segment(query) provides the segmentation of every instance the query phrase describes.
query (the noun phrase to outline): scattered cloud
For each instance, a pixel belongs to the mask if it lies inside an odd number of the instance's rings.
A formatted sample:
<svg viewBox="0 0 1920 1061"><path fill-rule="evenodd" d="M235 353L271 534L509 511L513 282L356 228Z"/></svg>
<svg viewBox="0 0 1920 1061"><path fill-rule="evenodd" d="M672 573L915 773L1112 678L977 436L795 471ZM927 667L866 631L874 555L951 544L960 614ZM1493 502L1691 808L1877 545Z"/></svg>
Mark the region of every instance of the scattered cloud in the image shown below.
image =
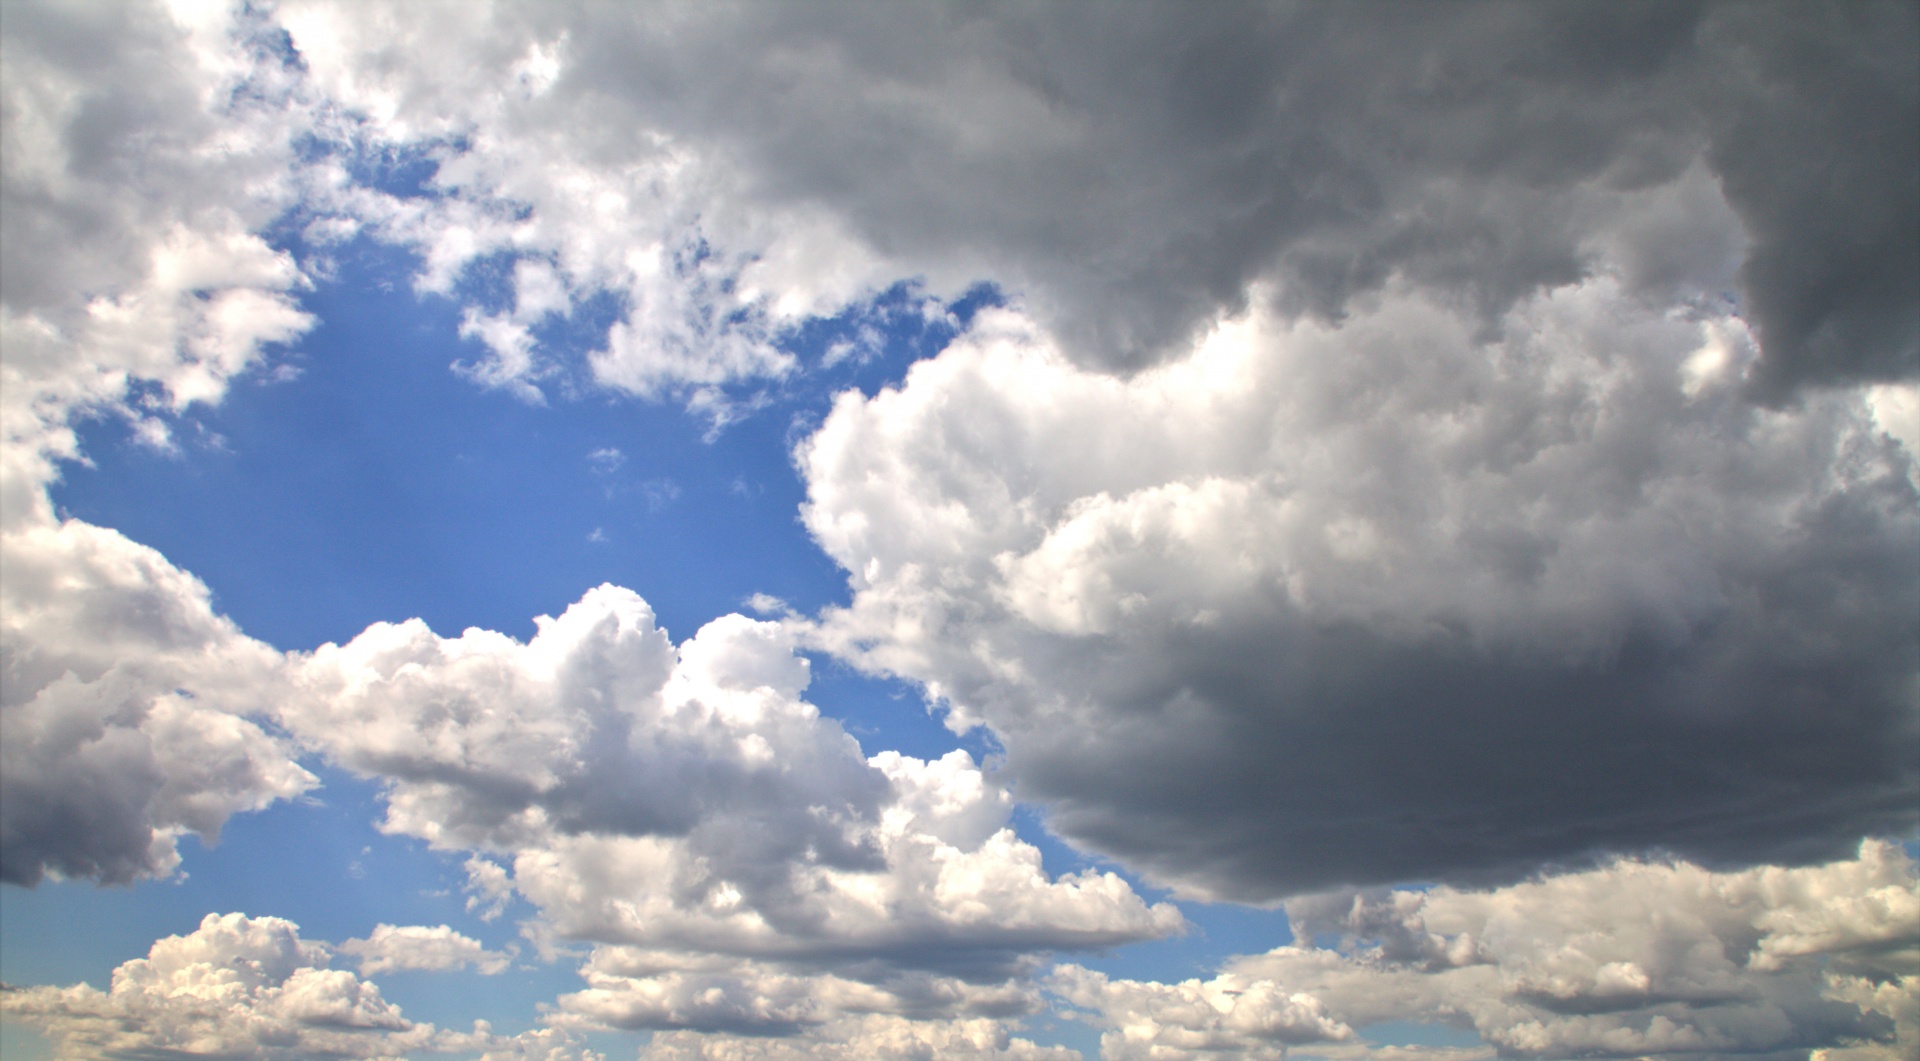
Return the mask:
<svg viewBox="0 0 1920 1061"><path fill-rule="evenodd" d="M483 1021L470 1034L436 1030L433 1025L412 1022L372 984L346 971L330 969L328 948L300 938L297 925L279 918L210 913L193 933L157 940L146 958L133 959L115 969L110 990L104 992L84 983L66 987L6 987L0 995L0 1011L48 1035L59 1058L141 1058L192 1055L295 1059L316 1057L373 1058L430 1053L483 1053L494 1058L536 1056L556 1061L595 1061L564 1033L544 1029L515 1039L493 1035Z"/></svg>
<svg viewBox="0 0 1920 1061"><path fill-rule="evenodd" d="M1853 859L1814 867L1714 873L1688 863L1626 861L1487 891L1434 890L1331 893L1293 901L1286 907L1301 943L1231 960L1213 979L1170 984L1117 980L1073 965L1057 968L1050 987L1104 1028L1102 1055L1110 1060L1190 1056L1189 1051L1278 1058L1288 1044L1363 1040L1355 1029L1390 1021L1470 1027L1506 1057L1814 1056L1894 1061L1920 1044L1920 883L1912 860L1895 844L1868 841Z"/></svg>
<svg viewBox="0 0 1920 1061"><path fill-rule="evenodd" d="M609 475L619 470L626 463L626 456L619 448L609 446L597 449L589 453L587 458L590 466L596 474Z"/></svg>
<svg viewBox="0 0 1920 1061"><path fill-rule="evenodd" d="M363 975L373 976L396 971L443 971L471 967L483 975L495 975L509 968L513 955L487 950L480 942L454 931L450 926L399 926L379 923L367 938L343 941L338 950L357 959Z"/></svg>
<svg viewBox="0 0 1920 1061"><path fill-rule="evenodd" d="M1101 1027L1106 1057L1315 1056L1467 1061L1485 1050L1379 1046L1368 1030L1386 1020L1470 1028L1502 1056L1898 1058L1920 1044L1920 907L1910 858L1872 836L1913 835L1920 726L1920 140L1920 19L1911 3L1066 6L451 5L285 0L271 6L12 4L0 40L0 277L0 881L128 883L178 871L178 839L315 788L314 755L378 785L388 830L464 858L468 912L491 921L514 909L543 960L579 957L586 987L552 1001L547 1028L511 1038L411 1022L365 977L411 969L501 971L510 958L447 926L381 926L339 946L358 976L283 919L219 913L117 969L110 987L5 987L0 1004L70 1057L257 1056L588 1058L580 1031L652 1029L644 1058L1071 1058L1018 1034L1054 998ZM808 533L848 573L850 601L810 617L763 593L675 645L637 593L602 585L524 642L480 628L446 639L416 619L291 655L240 632L191 573L117 531L57 515L49 495L87 417L118 417L137 443L192 459L187 410L220 402L236 378L297 379L273 352L316 332L318 299L359 241L412 251L417 292L451 300L474 355L451 370L534 405L603 395L678 402L718 434L806 374L793 337L905 283L941 308L987 282L1000 295L964 336L891 387L791 421ZM1185 920L1111 872L1052 873L1012 827L1015 790L1066 840L1189 896L1285 904L1298 942L1181 983L1114 978L1048 956L1177 934ZM956 730L985 729L994 758L866 750L808 701L805 648L920 683ZM887 343L871 326L826 346L818 366L860 365ZM654 513L683 494L665 475L634 484ZM610 445L585 458L607 480L627 461Z"/></svg>

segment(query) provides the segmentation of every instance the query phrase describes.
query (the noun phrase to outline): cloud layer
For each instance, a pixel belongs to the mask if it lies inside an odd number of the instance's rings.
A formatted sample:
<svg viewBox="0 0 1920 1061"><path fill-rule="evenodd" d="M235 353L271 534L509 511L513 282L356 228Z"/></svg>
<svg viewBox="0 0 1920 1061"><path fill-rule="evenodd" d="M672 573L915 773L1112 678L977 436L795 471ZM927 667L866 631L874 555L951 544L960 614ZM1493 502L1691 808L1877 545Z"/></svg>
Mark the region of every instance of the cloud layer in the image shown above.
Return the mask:
<svg viewBox="0 0 1920 1061"><path fill-rule="evenodd" d="M1740 396L1740 368L1753 349L1738 318L1655 311L1605 279L1530 298L1501 317L1495 337L1422 292L1392 290L1334 327L1257 315L1223 323L1191 357L1123 381L1074 366L1042 332L1011 312L985 316L974 332L872 399L849 393L800 452L814 537L851 574L853 604L827 613L817 635L837 650L921 682L951 705L955 726L986 724L1003 740L1023 796L1047 800L1063 833L1200 893L1259 899L1346 883L1523 874L1543 861L1658 847L1731 862L1830 857L1868 833L1912 827L1920 566L1914 459L1855 394L1835 393L1772 412Z"/></svg>
<svg viewBox="0 0 1920 1061"><path fill-rule="evenodd" d="M1909 1055L1920 1040L1920 888L1912 861L1893 844L1868 843L1850 860L1796 870L1772 868L1717 875L1690 864L1627 862L1489 891L1334 893L1288 903L1299 944L1233 960L1214 978L1171 984L1117 980L1072 965L1057 969L1051 986L1106 1028L1101 1047L1109 1061L1212 1055L1279 1058L1288 1044L1341 1043L1366 1026L1395 1021L1470 1027L1506 1057L1764 1056L1887 1059Z"/></svg>
<svg viewBox="0 0 1920 1061"><path fill-rule="evenodd" d="M618 290L629 309L593 362L601 382L639 392L790 371L766 341L782 321L848 301L874 282L923 275L935 291L956 291L985 276L1020 294L1078 362L1132 369L1177 353L1198 329L1253 302L1337 319L1352 300L1398 279L1494 313L1540 289L1578 280L1627 235L1633 286L1661 298L1720 295L1737 281L1766 347L1754 383L1775 399L1801 384L1910 378L1920 363L1920 321L1909 295L1920 278L1920 190L1910 129L1920 115L1910 60L1920 35L1911 6L1889 3L1826 11L1788 4L1366 6L1211 5L1205 13L1007 3L868 11L713 4L616 11L498 3L479 16L447 5L385 5L348 14L321 3L286 3L279 14L319 88L383 141L441 146L435 186L449 201L405 208L379 224L428 250L430 283L443 284L477 255L529 255L512 311L475 324L499 357L487 371L502 380L538 375L525 327L575 293Z"/></svg>
<svg viewBox="0 0 1920 1061"><path fill-rule="evenodd" d="M438 1031L432 1025L410 1021L371 984L346 971L330 969L328 947L301 939L297 925L280 918L209 914L192 933L157 940L146 957L131 960L116 968L109 991L86 985L0 989L0 1012L46 1032L61 1059L202 1056L303 1059L316 1057L371 1058L456 1052L494 1061L537 1057L552 1061L599 1061L563 1033L543 1029L512 1038L493 1035L483 1021L469 1033Z"/></svg>

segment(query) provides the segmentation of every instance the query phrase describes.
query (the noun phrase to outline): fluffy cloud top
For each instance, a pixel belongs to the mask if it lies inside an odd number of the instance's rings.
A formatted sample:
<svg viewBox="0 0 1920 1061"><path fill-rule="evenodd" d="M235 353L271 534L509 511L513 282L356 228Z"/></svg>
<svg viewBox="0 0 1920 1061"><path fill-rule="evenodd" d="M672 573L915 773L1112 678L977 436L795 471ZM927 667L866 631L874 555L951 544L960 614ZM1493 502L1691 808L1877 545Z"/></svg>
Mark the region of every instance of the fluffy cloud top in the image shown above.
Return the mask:
<svg viewBox="0 0 1920 1061"><path fill-rule="evenodd" d="M1053 987L1107 1028L1102 1055L1110 1059L1280 1055L1283 1044L1351 1039L1355 1028L1392 1021L1469 1026L1507 1057L1806 1056L1810 1049L1858 1059L1909 1057L1920 1037L1920 885L1912 860L1890 843L1866 843L1856 859L1801 869L1767 868L1720 875L1686 863L1621 862L1588 872L1549 877L1498 890L1328 894L1287 904L1300 944L1232 961L1213 980L1169 984L1115 980L1071 965L1057 970Z"/></svg>
<svg viewBox="0 0 1920 1061"><path fill-rule="evenodd" d="M836 650L922 682L951 705L955 726L986 724L1001 738L1024 795L1048 800L1064 833L1198 892L1258 899L1337 884L1524 873L1541 861L1656 846L1734 862L1831 856L1869 833L1911 827L1915 804L1916 673L1920 673L1920 471L1857 393L1831 392L1774 412L1742 399L1739 370L1754 354L1741 320L1721 313L1660 311L1603 278L1522 301L1492 334L1430 296L1396 288L1330 326L1258 315L1223 323L1186 359L1122 380L1079 368L1018 314L984 314L972 333L874 398L848 393L798 455L809 486L807 526L851 576L853 604L827 613L816 634Z"/></svg>
<svg viewBox="0 0 1920 1061"><path fill-rule="evenodd" d="M889 752L865 759L853 738L800 697L809 676L785 626L728 615L675 648L637 594L603 585L522 643L482 630L443 640L418 622L376 626L344 646L324 646L299 664L297 693L280 715L296 736L386 786L387 829L482 855L469 863L477 892L498 899L513 891L535 904L547 932L621 947L596 952L588 990L565 1001L569 1012L621 1027L795 1027L820 1023L846 1010L943 1015L1006 1007L995 985L1026 968L1028 953L1110 945L1179 931L1184 921L1170 905L1148 906L1115 874L1090 871L1053 878L1008 825L1012 802L962 751L930 763Z"/></svg>
<svg viewBox="0 0 1920 1061"><path fill-rule="evenodd" d="M437 1032L432 1025L411 1022L371 984L346 971L329 969L327 947L300 939L297 926L280 918L209 914L193 933L157 940L147 957L126 962L115 970L111 988L104 992L90 986L6 988L0 996L5 1015L46 1032L61 1058L134 1058L204 1056L301 1059L318 1057L371 1058L442 1052L480 1053L497 1061L536 1056L555 1061L592 1061L596 1055L581 1054L563 1034L544 1030L513 1039L492 1035L483 1023L470 1033Z"/></svg>
<svg viewBox="0 0 1920 1061"><path fill-rule="evenodd" d="M380 923L367 938L348 940L339 945L339 951L357 958L363 975L377 975L387 972L413 970L452 970L470 966L486 976L504 972L511 963L511 955L487 950L480 942L455 931L449 926L398 926Z"/></svg>

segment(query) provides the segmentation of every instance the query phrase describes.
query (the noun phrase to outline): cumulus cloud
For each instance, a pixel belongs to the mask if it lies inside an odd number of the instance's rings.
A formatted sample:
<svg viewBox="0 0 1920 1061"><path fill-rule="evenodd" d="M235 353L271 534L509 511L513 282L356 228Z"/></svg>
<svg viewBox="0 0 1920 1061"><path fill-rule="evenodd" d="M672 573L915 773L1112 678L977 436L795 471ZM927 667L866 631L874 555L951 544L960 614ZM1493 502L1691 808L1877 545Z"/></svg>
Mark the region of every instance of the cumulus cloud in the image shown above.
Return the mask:
<svg viewBox="0 0 1920 1061"><path fill-rule="evenodd" d="M1355 1029L1390 1021L1449 1025L1474 1031L1508 1057L1807 1056L1891 1059L1912 1054L1920 995L1920 885L1912 860L1895 845L1868 841L1855 859L1807 868L1714 873L1691 864L1629 861L1489 891L1434 890L1319 895L1287 904L1299 944L1230 961L1212 980L1167 984L1118 980L1072 965L1057 969L1051 987L1104 1028L1103 1057L1280 1056L1282 1045L1346 1040L1365 1048Z"/></svg>
<svg viewBox="0 0 1920 1061"><path fill-rule="evenodd" d="M1543 862L1660 848L1715 863L1815 860L1915 821L1920 589L1914 379L1920 360L1920 202L1913 5L1603 4L1088 9L1061 5L559 7L287 0L272 7L15 5L0 36L0 321L1 878L127 881L174 870L177 839L313 785L278 729L385 788L388 828L467 855L471 909L488 918L525 899L533 938L597 944L557 1023L656 1029L656 1057L1070 1057L1014 1037L1040 953L1164 936L1182 921L1110 873L1051 874L1010 828L1010 793L969 756L869 755L807 702L796 637L925 685L960 727L986 725L1059 831L1195 894L1264 900L1342 885L1521 878ZM990 280L1012 304L889 393L846 396L801 452L810 532L851 573L853 602L809 624L767 597L675 646L637 595L602 586L527 641L392 623L290 660L213 613L201 583L117 532L57 518L46 494L85 414L119 415L163 447L173 419L308 330L303 266L264 234L279 221L317 248L364 235L417 251L419 290L457 298L479 356L453 370L533 402L589 385L729 416L740 392L803 372L788 329L905 281L937 303ZM1854 864L1733 874L1639 861L1501 890L1323 896L1293 904L1297 925L1344 941L1241 960L1212 981L1144 985L1066 969L1055 987L1108 1022L1116 1055L1359 1049L1370 1021L1464 1018L1501 1050L1528 1055L1808 1050L1864 1059L1914 1041L1911 870L1872 844ZM444 1048L530 1058L574 1050L562 1029L510 1040L416 1026L285 922L228 915L123 966L113 986L8 990L5 1002L80 1057L182 1050L358 1056ZM375 971L502 962L451 927L383 926L341 948ZM545 347L542 337L586 306L608 324L585 355ZM368 158L426 165L418 190L368 176ZM1609 927L1640 911L1652 936Z"/></svg>
<svg viewBox="0 0 1920 1061"><path fill-rule="evenodd" d="M0 1011L47 1034L60 1058L147 1058L159 1056L241 1056L259 1058L375 1058L424 1053L480 1051L501 1061L515 1057L591 1060L566 1033L547 1030L516 1038L494 1036L483 1022L470 1033L437 1032L433 1025L411 1022L374 985L346 971L330 969L327 947L300 938L296 924L274 917L208 914L193 933L157 940L146 957L125 962L114 971L111 988L105 992L84 983L65 987L6 987L0 995Z"/></svg>
<svg viewBox="0 0 1920 1061"><path fill-rule="evenodd" d="M39 4L15 7L0 41L6 144L0 171L0 331L8 352L0 371L0 419L5 429L3 516L9 524L45 511L37 487L53 475L50 460L76 456L70 420L81 409L112 409L147 422L149 438L165 443L165 415L196 402L217 402L230 378L257 361L262 345L290 340L313 323L291 298L305 278L289 256L270 247L258 231L292 203L300 185L291 142L309 123L289 71L266 47L264 25L212 9L205 17L141 3L110 8ZM135 384L155 386L128 405Z"/></svg>
<svg viewBox="0 0 1920 1061"><path fill-rule="evenodd" d="M47 875L116 884L171 872L180 862L175 840L188 831L211 843L229 816L299 794L317 782L280 738L262 726L279 676L280 653L239 633L230 621L212 612L205 586L152 551L112 531L71 520L10 528L0 538L5 570L0 582L0 650L6 659L0 693L0 881L31 886Z"/></svg>
<svg viewBox="0 0 1920 1061"><path fill-rule="evenodd" d="M1605 277L1526 300L1500 319L1496 335L1421 292L1395 288L1334 326L1254 314L1224 322L1187 358L1123 380L1078 368L1017 312L983 313L972 333L874 398L848 393L797 455L810 489L804 517L815 538L850 574L852 605L823 613L819 640L870 667L917 679L950 705L952 725L991 727L1025 796L1048 801L1061 832L1198 893L1260 899L1335 885L1525 873L1542 861L1659 847L1728 862L1830 857L1868 835L1913 824L1920 539L1914 455L1879 427L1860 392L1831 391L1775 412L1743 400L1739 376L1754 347L1738 317L1651 308Z"/></svg>
<svg viewBox="0 0 1920 1061"><path fill-rule="evenodd" d="M357 959L364 975L379 975L386 972L416 970L442 971L471 967L485 976L504 972L511 965L512 955L488 950L481 943L454 930L449 926L398 926L380 923L367 938L343 941L337 949Z"/></svg>
<svg viewBox="0 0 1920 1061"><path fill-rule="evenodd" d="M820 1023L839 1010L819 994L837 975L855 995L894 991L879 984L912 970L940 974L942 987L909 992L945 1000L935 1011L965 1013L975 983L998 984L1024 971L1029 953L1115 944L1179 931L1185 922L1171 905L1149 906L1116 874L1089 871L1055 877L1010 827L1011 799L961 750L931 763L887 751L867 759L850 736L801 697L809 675L786 627L735 615L716 620L676 648L633 592L603 585L556 618L542 617L529 643L477 629L445 640L418 622L375 626L344 646L326 645L301 661L294 695L280 716L295 734L337 762L385 784L388 830L422 837L439 847L483 853L468 863L476 903L486 907L515 893L534 904L544 933L643 950L607 951L594 959L595 986L567 1006L618 1026L719 1027L761 1019L733 1012L736 1002L783 1026ZM712 972L703 963L715 954L764 964ZM787 984L802 998L783 1009L765 984Z"/></svg>

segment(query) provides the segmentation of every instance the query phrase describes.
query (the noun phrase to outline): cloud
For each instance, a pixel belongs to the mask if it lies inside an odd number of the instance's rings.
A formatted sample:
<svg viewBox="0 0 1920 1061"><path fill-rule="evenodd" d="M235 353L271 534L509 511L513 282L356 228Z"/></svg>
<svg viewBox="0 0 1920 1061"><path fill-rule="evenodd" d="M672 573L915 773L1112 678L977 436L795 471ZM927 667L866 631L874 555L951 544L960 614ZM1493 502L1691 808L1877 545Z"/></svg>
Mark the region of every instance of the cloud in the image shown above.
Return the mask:
<svg viewBox="0 0 1920 1061"><path fill-rule="evenodd" d="M483 975L495 975L506 970L511 963L512 955L487 950L481 943L455 931L449 926L399 926L380 923L367 938L347 940L337 948L358 960L363 975L379 975L386 972L419 970L438 971L461 969L470 966Z"/></svg>
<svg viewBox="0 0 1920 1061"><path fill-rule="evenodd" d="M386 829L488 856L468 862L477 904L489 906L516 892L539 910L540 932L680 956L661 975L681 976L713 954L771 963L775 977L812 976L824 970L865 982L908 968L985 981L1015 976L1034 951L1105 946L1177 932L1185 923L1171 905L1148 906L1119 876L1090 870L1056 877L1044 872L1038 851L1011 832L1011 799L961 751L931 763L888 752L866 759L853 739L801 697L809 675L785 626L730 615L675 648L633 592L603 585L556 618L542 617L527 644L480 629L443 640L420 623L378 624L344 646L325 645L299 663L298 693L280 713L291 732L341 765L385 785Z"/></svg>
<svg viewBox="0 0 1920 1061"><path fill-rule="evenodd" d="M147 423L148 435L165 440L163 416L195 402L217 402L229 379L257 361L263 345L291 340L313 323L290 296L306 280L289 256L270 247L257 232L293 202L301 182L290 143L307 121L287 68L265 53L258 23L174 19L154 6L128 5L110 11L70 5L26 5L11 11L4 39L5 159L0 181L0 328L8 353L0 372L0 418L5 423L4 518L10 523L42 510L36 487L53 475L50 460L75 456L70 417L82 409L110 409ZM134 383L158 385L128 405Z"/></svg>
<svg viewBox="0 0 1920 1061"><path fill-rule="evenodd" d="M852 979L816 970L790 970L759 962L712 957L693 959L632 947L598 947L582 972L590 988L560 997L561 1023L632 1029L690 1030L705 1033L790 1036L810 1029L817 1037L845 1015L878 1014L929 1022L1027 1016L1042 1007L1039 991L1030 981L970 983L964 979L911 970L867 971L864 979Z"/></svg>
<svg viewBox="0 0 1920 1061"><path fill-rule="evenodd" d="M0 537L6 576L0 580L0 646L6 661L0 692L0 880L31 886L47 875L117 884L170 873L180 862L175 840L190 831L211 843L228 816L300 794L317 782L260 720L271 709L282 657L212 611L205 586L151 550L108 530L73 520L11 528Z"/></svg>
<svg viewBox="0 0 1920 1061"><path fill-rule="evenodd" d="M817 641L869 667L916 679L949 705L952 726L986 725L1005 743L1008 772L1065 835L1196 893L1258 900L1345 883L1519 877L1542 862L1658 847L1728 863L1829 858L1868 835L1912 826L1920 538L1914 456L1880 429L1861 394L1836 390L1772 412L1741 398L1740 365L1753 349L1738 317L1666 313L1603 278L1527 300L1499 319L1496 334L1415 290L1393 289L1335 326L1250 315L1223 323L1186 359L1122 380L1078 368L1017 312L983 312L973 332L872 399L849 392L797 454L809 490L805 522L850 577L852 604L823 612Z"/></svg>
<svg viewBox="0 0 1920 1061"><path fill-rule="evenodd" d="M141 4L107 9L35 5L9 10L0 68L6 139L0 189L0 330L7 354L0 368L0 548L0 639L7 662L0 700L0 879L30 886L47 874L117 883L168 873L180 862L174 840L187 831L213 841L227 817L303 791L315 781L259 722L280 657L211 611L206 587L153 551L105 528L56 517L45 491L63 461L80 458L73 429L78 417L106 413L132 420L136 438L170 446L169 420L194 402L217 403L232 378L260 361L264 347L296 338L313 323L292 296L307 281L290 256L269 246L257 231L292 202L301 181L290 144L305 119L288 68L269 53L257 20L179 17Z"/></svg>
<svg viewBox="0 0 1920 1061"><path fill-rule="evenodd" d="M1623 260L1637 291L1678 303L1741 288L1765 347L1755 384L1776 401L1798 385L1911 378L1920 364L1920 321L1909 293L1920 278L1920 196L1909 129L1920 112L1909 69L1917 35L1911 7L1893 2L1824 13L1786 4L1452 6L1436 9L1213 5L1203 15L1150 8L1118 12L1013 4L864 11L717 4L632 11L499 3L479 17L452 6L389 4L348 14L320 2L278 8L315 91L363 121L362 136L436 151L435 195L408 201L364 195L341 207L426 254L425 285L445 291L471 262L500 253L534 263L544 280L516 287L490 367L499 380L535 377L524 328L591 291L615 292L628 307L590 363L599 384L641 395L784 377L797 367L777 344L782 327L911 276L950 296L985 278L1020 296L1080 363L1132 370L1178 353L1194 333L1253 302L1337 320L1356 299L1402 281L1490 313Z"/></svg>
<svg viewBox="0 0 1920 1061"><path fill-rule="evenodd" d="M330 969L327 947L300 938L296 924L277 918L234 914L209 914L193 932L156 941L146 958L132 959L116 968L108 992L83 983L67 987L6 987L0 1001L8 1018L25 1022L49 1036L59 1058L138 1058L191 1055L303 1058L315 1057L370 1058L426 1053L483 1051L489 1058L591 1059L565 1033L547 1030L513 1038L494 1036L483 1021L470 1033L437 1032L433 1025L411 1022L373 985L345 971Z"/></svg>
<svg viewBox="0 0 1920 1061"><path fill-rule="evenodd" d="M985 1018L944 1021L919 1021L882 1015L868 1015L856 1018L842 1018L814 1032L795 1037L777 1038L711 1035L689 1032L657 1033L639 1056L646 1061L920 1061L927 1058L950 1058L959 1061L1077 1061L1082 1055L1066 1047L1042 1046L1011 1034L1004 1023Z"/></svg>
<svg viewBox="0 0 1920 1061"><path fill-rule="evenodd" d="M1509 1057L1802 1056L1892 1058L1911 1054L1920 1017L1920 888L1912 861L1895 845L1869 841L1852 860L1799 869L1772 867L1720 875L1686 863L1620 862L1585 872L1545 877L1503 889L1339 893L1288 903L1298 944L1229 961L1215 978L1172 985L1119 980L1072 965L1056 970L1052 988L1104 1028L1103 1057L1186 1057L1221 1051L1278 1058L1282 1044L1338 1040L1367 1045L1353 1030L1392 1021L1469 1027Z"/></svg>

